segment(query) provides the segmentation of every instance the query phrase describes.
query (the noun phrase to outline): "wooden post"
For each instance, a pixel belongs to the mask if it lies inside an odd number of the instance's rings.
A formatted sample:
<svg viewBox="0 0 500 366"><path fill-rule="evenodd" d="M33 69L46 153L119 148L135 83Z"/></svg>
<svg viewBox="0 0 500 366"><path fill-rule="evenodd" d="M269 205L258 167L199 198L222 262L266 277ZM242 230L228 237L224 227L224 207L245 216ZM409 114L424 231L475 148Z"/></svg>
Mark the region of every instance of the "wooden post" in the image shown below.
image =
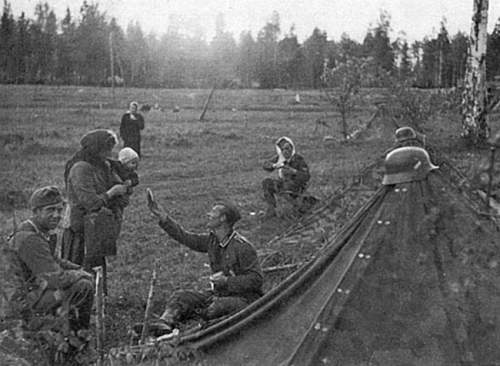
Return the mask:
<svg viewBox="0 0 500 366"><path fill-rule="evenodd" d="M487 36L488 0L473 0L473 10L472 25L469 40L469 47L468 54L462 99L462 136L472 143L477 144L486 140L489 135L486 106L487 101L486 92L486 58Z"/></svg>
<svg viewBox="0 0 500 366"><path fill-rule="evenodd" d="M12 213L13 227L13 233L15 234L17 231L17 225L16 210L14 204L13 205L12 209L13 209Z"/></svg>
<svg viewBox="0 0 500 366"><path fill-rule="evenodd" d="M209 103L212 97L215 90L216 86L214 85L207 98L204 105L203 110L199 118L199 121L203 121L204 117L209 105Z"/></svg>
<svg viewBox="0 0 500 366"><path fill-rule="evenodd" d="M149 325L150 316L153 296L154 292L154 288L156 284L157 272L157 266L158 264L155 260L155 262L150 282L150 286L145 310L143 326L140 340L139 344L144 344L145 341L147 336Z"/></svg>
<svg viewBox="0 0 500 366"><path fill-rule="evenodd" d="M103 351L105 335L105 328L104 324L105 314L104 304L102 272L102 268L96 268L96 292L95 296L96 300L96 335L98 359L97 360L97 366L102 366L104 359L104 351Z"/></svg>
<svg viewBox="0 0 500 366"><path fill-rule="evenodd" d="M106 257L103 257L103 263L101 267L102 269L102 279L103 295L105 298L108 294L107 283L107 262Z"/></svg>
<svg viewBox="0 0 500 366"><path fill-rule="evenodd" d="M110 32L109 36L109 40L110 60L110 68L111 76L112 94L113 106L115 103L115 84L114 65L114 61L113 42L113 34L114 33Z"/></svg>
<svg viewBox="0 0 500 366"><path fill-rule="evenodd" d="M494 176L494 171L495 157L496 147L491 145L490 150L490 165L488 171L488 178L489 178L486 197L485 204L487 210L490 206L490 204L489 200L491 195L492 183Z"/></svg>

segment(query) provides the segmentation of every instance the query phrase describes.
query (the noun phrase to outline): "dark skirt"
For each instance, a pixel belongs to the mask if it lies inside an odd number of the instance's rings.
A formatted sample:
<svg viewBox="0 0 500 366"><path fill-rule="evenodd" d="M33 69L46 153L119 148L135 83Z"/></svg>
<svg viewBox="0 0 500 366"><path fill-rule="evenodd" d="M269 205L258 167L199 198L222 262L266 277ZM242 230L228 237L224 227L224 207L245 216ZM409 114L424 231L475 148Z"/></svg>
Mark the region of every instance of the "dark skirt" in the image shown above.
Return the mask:
<svg viewBox="0 0 500 366"><path fill-rule="evenodd" d="M61 253L61 257L70 261L76 264L81 265L86 269L90 269L97 266L102 266L105 262L105 256L94 255L90 256L86 255L84 236L84 232L76 232L70 228L66 228L63 233Z"/></svg>

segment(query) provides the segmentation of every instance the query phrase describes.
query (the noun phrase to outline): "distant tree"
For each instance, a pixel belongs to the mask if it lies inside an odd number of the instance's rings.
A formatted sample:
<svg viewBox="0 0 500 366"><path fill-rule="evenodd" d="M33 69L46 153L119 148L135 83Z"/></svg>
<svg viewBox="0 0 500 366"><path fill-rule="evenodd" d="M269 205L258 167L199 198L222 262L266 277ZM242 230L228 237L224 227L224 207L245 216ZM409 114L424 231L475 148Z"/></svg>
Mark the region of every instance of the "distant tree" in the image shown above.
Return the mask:
<svg viewBox="0 0 500 366"><path fill-rule="evenodd" d="M14 54L15 42L15 23L11 9L10 3L6 0L4 0L2 16L0 20L0 81L5 82L13 82L15 71L15 65L12 56Z"/></svg>
<svg viewBox="0 0 500 366"><path fill-rule="evenodd" d="M452 72L452 66L450 57L451 51L451 47L447 29L446 28L446 19L443 18L440 25L440 31L437 38L437 50L438 54L437 57L438 61L437 68L437 75L436 86L442 88L451 86Z"/></svg>
<svg viewBox="0 0 500 366"><path fill-rule="evenodd" d="M191 87L213 87L213 66L211 65L212 53L210 46L205 40L201 31L201 30L188 39L187 39L184 47L186 60L185 65L186 74L188 77L184 82ZM236 72L235 69L236 57L235 55L228 66L233 70L230 77L224 79L227 84L233 78ZM234 49L230 51L237 56L237 50Z"/></svg>
<svg viewBox="0 0 500 366"><path fill-rule="evenodd" d="M492 33L488 38L487 52L486 57L486 69L487 79L492 80L496 76L500 76L500 18L496 22L494 29Z"/></svg>
<svg viewBox="0 0 500 366"><path fill-rule="evenodd" d="M253 81L256 77L256 47L257 49L256 43L252 36L250 32L242 32L240 36L238 51L238 58L236 70L238 76L242 83L246 88L251 87Z"/></svg>
<svg viewBox="0 0 500 366"><path fill-rule="evenodd" d="M56 50L58 63L57 64L56 75L57 79L66 84L70 84L74 82L73 76L76 71L75 65L77 61L76 58L76 25L72 17L70 9L67 7L65 15L61 22L61 32L59 35Z"/></svg>
<svg viewBox="0 0 500 366"><path fill-rule="evenodd" d="M125 37L126 38L125 57L126 70L127 72L126 77L128 85L139 86L143 84L146 76L146 65L147 47L144 35L140 25L138 22L132 22L128 24Z"/></svg>
<svg viewBox="0 0 500 366"><path fill-rule="evenodd" d="M399 74L401 79L407 79L411 76L412 68L411 62L410 51L409 46L406 40L405 40L402 45L400 52L401 54L401 58L399 68Z"/></svg>
<svg viewBox="0 0 500 366"><path fill-rule="evenodd" d="M31 54L31 43L29 31L29 21L26 17L24 12L22 12L16 23L15 44L12 57L13 61L16 66L14 75L16 83L24 83L29 81L29 61Z"/></svg>
<svg viewBox="0 0 500 366"><path fill-rule="evenodd" d="M467 36L463 32L458 32L451 40L450 50L451 74L451 86L462 86L465 73L466 62L467 58L468 42Z"/></svg>
<svg viewBox="0 0 500 366"><path fill-rule="evenodd" d="M320 84L323 71L324 61L327 56L327 33L315 27L312 34L304 43L305 67L305 73L308 78L308 86L317 89Z"/></svg>
<svg viewBox="0 0 500 366"><path fill-rule="evenodd" d="M420 85L424 87L429 88L436 86L437 74L439 59L438 56L439 52L438 47L438 43L436 39L431 39L426 36L422 42L422 59L421 68L422 72L421 74Z"/></svg>
<svg viewBox="0 0 500 366"><path fill-rule="evenodd" d="M118 24L116 18L113 17L110 22L108 28L109 36L111 39L113 50L114 55L113 59L113 63L115 75L123 80L123 84L126 85L125 80L125 72L124 65L126 61L126 53L127 49L126 44L125 34L122 28Z"/></svg>
<svg viewBox="0 0 500 366"><path fill-rule="evenodd" d="M473 144L477 144L486 140L489 135L486 106L487 102L486 91L486 69L487 30L488 8L488 0L474 0L474 4L471 31L469 41L469 49L464 86L462 102L462 126L463 130L462 135L467 141Z"/></svg>
<svg viewBox="0 0 500 366"><path fill-rule="evenodd" d="M372 57L375 63L388 72L394 72L394 54L391 45L389 34L391 29L390 22L391 17L387 11L381 10L379 17L378 24L368 32L363 42L363 52L364 56Z"/></svg>
<svg viewBox="0 0 500 366"><path fill-rule="evenodd" d="M345 56L343 60L339 61L333 68L329 68L327 63L324 64L324 71L322 76L322 80L324 85L323 89L328 99L338 110L341 116L341 127L344 139L349 139L348 123L347 120L349 115L357 104L360 91L365 79L370 79L374 77L374 71L377 66L371 58L361 58Z"/></svg>
<svg viewBox="0 0 500 366"><path fill-rule="evenodd" d="M210 45L211 53L211 64L213 67L211 73L214 80L218 80L220 86L229 84L235 77L235 73L237 54L237 50L236 43L231 33L225 31L225 24L224 15L220 12L216 17L216 30L215 35Z"/></svg>
<svg viewBox="0 0 500 366"><path fill-rule="evenodd" d="M105 14L100 11L97 4L90 4L84 1L80 9L80 21L76 30L76 47L75 51L77 63L77 72L81 83L92 85L98 85L105 82L109 68L109 34Z"/></svg>
<svg viewBox="0 0 500 366"><path fill-rule="evenodd" d="M417 40L411 44L411 54L414 61L413 62L413 67L412 69L415 80L414 83L417 86L422 86L422 42Z"/></svg>
<svg viewBox="0 0 500 366"><path fill-rule="evenodd" d="M410 79L412 72L412 68L410 52L410 48L406 40L402 37L398 37L392 44L392 48L397 62L397 77L402 80Z"/></svg>
<svg viewBox="0 0 500 366"><path fill-rule="evenodd" d="M257 38L257 77L261 88L274 88L278 86L278 37L280 33L280 20L278 12L273 12L271 19L259 32Z"/></svg>
<svg viewBox="0 0 500 366"><path fill-rule="evenodd" d="M166 34L163 35L160 40L160 57L163 59L161 77L165 88L178 88L185 85L185 79L183 73L185 62L185 52L183 46L184 40L177 27L170 26Z"/></svg>
<svg viewBox="0 0 500 366"><path fill-rule="evenodd" d="M338 60L344 62L351 58L356 58L367 57L364 51L364 47L356 41L351 39L347 33L343 33L341 36L341 39L338 46L339 50L338 51Z"/></svg>
<svg viewBox="0 0 500 366"><path fill-rule="evenodd" d="M301 70L304 65L304 55L300 44L294 31L293 26L283 39L279 41L278 48L278 62L280 85L288 87L294 87L300 84L301 80Z"/></svg>

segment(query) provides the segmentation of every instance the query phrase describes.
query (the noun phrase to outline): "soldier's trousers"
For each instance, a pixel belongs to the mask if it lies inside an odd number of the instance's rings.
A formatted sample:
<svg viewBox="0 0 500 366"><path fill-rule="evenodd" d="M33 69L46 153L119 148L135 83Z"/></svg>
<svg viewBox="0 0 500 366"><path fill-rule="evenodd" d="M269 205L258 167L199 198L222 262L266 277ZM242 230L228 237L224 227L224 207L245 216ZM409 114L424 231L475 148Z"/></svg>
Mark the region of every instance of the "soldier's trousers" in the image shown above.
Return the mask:
<svg viewBox="0 0 500 366"><path fill-rule="evenodd" d="M164 312L161 318L169 322L174 323L198 316L199 317L206 320L213 319L234 313L242 309L248 305L249 301L243 297L233 296L218 296L212 291L201 291L181 290L174 293L168 301Z"/></svg>
<svg viewBox="0 0 500 366"><path fill-rule="evenodd" d="M85 278L81 278L65 289L55 290L49 289L45 290L40 298L34 306L34 310L38 312L49 313L61 306L69 311L70 326L74 329L78 329L89 328L91 311L94 298L94 286L91 280Z"/></svg>

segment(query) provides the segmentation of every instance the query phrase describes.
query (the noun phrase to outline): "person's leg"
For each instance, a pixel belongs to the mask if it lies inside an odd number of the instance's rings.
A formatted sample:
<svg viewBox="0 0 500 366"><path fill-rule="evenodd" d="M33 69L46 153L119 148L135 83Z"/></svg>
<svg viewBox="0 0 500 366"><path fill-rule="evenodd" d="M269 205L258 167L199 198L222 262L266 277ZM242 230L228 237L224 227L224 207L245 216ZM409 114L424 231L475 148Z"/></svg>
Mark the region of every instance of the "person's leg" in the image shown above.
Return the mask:
<svg viewBox="0 0 500 366"><path fill-rule="evenodd" d="M198 314L202 314L204 309L206 309L209 305L213 296L211 292L207 292L184 290L176 291L168 301L164 311L160 318L168 324L174 326L183 320Z"/></svg>
<svg viewBox="0 0 500 366"><path fill-rule="evenodd" d="M94 286L93 282L85 278L81 278L70 286L70 287L64 290L63 294L64 298L64 302L68 305L69 309L76 308L76 313L71 312L70 320L72 328L75 329L89 328L90 322L91 311L94 299Z"/></svg>
<svg viewBox="0 0 500 366"><path fill-rule="evenodd" d="M231 314L235 313L241 310L247 306L248 302L245 298L241 297L231 296L226 297L214 297L211 303L207 309L207 318L212 319Z"/></svg>
<svg viewBox="0 0 500 366"><path fill-rule="evenodd" d="M263 191L264 199L268 206L266 216L271 216L275 215L276 200L275 196L279 191L281 183L277 180L269 178L267 178L262 181L262 187Z"/></svg>
<svg viewBox="0 0 500 366"><path fill-rule="evenodd" d="M293 198L295 198L304 191L304 187L290 180L287 180L282 183L282 190L289 193Z"/></svg>

